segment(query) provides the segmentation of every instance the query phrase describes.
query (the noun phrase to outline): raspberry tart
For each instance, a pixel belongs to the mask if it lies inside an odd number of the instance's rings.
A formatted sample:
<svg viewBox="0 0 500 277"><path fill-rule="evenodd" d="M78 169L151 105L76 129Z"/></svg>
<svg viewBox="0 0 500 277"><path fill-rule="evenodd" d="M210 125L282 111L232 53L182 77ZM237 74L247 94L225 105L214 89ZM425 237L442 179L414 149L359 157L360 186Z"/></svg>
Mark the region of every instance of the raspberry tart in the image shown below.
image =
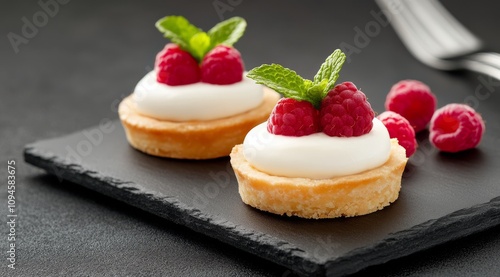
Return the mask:
<svg viewBox="0 0 500 277"><path fill-rule="evenodd" d="M157 21L156 26L171 41L156 55L155 68L139 81L132 95L125 98L119 105L119 115L129 143L135 148L147 154L164 157L184 159L208 159L228 156L233 146L242 142L247 132L255 126L266 120L280 96L275 92L255 83L247 77L240 53L232 46L243 34L246 27L245 19L234 17L216 25L206 33L190 23L187 19L181 16L167 16Z"/></svg>
<svg viewBox="0 0 500 277"><path fill-rule="evenodd" d="M397 139L391 139L388 130L381 121L374 117L374 113L364 93L349 81L335 85L340 70L345 60L345 54L337 49L322 65L313 80L305 80L294 71L275 64L262 66L252 69L247 76L253 79L259 84L263 84L284 95L275 106L268 120L252 129L247 135L243 143L234 147L231 153L231 163L239 184L239 193L244 203L261 210L281 215L294 216L306 218L329 218L358 216L374 212L387 206L398 198L401 185L401 179L407 160L404 148L398 144Z"/></svg>

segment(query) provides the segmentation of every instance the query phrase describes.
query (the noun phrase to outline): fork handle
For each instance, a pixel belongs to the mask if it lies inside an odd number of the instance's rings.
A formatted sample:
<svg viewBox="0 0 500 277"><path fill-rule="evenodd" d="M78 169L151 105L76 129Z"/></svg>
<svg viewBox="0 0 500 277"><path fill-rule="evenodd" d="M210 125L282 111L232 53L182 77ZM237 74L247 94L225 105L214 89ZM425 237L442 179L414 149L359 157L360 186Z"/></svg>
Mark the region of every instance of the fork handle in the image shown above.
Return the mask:
<svg viewBox="0 0 500 277"><path fill-rule="evenodd" d="M479 52L481 53L470 54L467 58L463 60L463 66L467 69L490 76L500 81L500 54L492 52Z"/></svg>

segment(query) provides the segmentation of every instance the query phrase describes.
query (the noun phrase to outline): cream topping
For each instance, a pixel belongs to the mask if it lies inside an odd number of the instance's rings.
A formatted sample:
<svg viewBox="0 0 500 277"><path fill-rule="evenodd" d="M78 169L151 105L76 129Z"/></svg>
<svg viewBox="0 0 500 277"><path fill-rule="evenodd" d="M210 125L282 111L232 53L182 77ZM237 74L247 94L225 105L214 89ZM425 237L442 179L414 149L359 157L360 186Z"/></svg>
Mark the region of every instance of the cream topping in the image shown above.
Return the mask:
<svg viewBox="0 0 500 277"><path fill-rule="evenodd" d="M262 123L251 130L244 139L243 148L245 157L252 166L261 171L275 176L292 177L300 177L314 179L323 179L354 174L378 167L385 163L390 155L391 145L388 131L381 121L375 118L373 122L373 128L369 133L356 137L331 137L321 132L301 137L292 137L272 134L267 131L267 123Z"/></svg>
<svg viewBox="0 0 500 277"><path fill-rule="evenodd" d="M263 100L263 90L261 85L257 85L254 81L244 76L241 82L228 85L218 85L199 82L193 84L178 86L170 86L156 81L156 75L154 71L151 71L140 80L136 86L133 94L133 98L136 104L137 111L143 115L162 120L179 121L202 120L212 120L231 116L248 111L260 105Z"/></svg>

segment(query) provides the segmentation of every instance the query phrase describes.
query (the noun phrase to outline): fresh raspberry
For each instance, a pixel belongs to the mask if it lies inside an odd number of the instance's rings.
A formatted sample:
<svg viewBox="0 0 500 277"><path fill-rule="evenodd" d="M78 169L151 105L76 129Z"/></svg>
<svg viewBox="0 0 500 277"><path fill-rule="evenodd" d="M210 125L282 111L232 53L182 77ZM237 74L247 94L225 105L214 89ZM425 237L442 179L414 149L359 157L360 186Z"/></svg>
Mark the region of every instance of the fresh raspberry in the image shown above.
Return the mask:
<svg viewBox="0 0 500 277"><path fill-rule="evenodd" d="M485 125L481 115L476 112L473 108L464 104L449 104L435 111L430 123L430 134L429 139L433 145L442 151L449 152L457 152L476 147L479 143L485 130Z"/></svg>
<svg viewBox="0 0 500 277"><path fill-rule="evenodd" d="M385 125L389 133L390 138L394 138L398 139L399 144L406 149L406 157L409 157L415 153L417 147L417 143L414 130L409 121L400 115L394 112L390 111L385 111L376 117Z"/></svg>
<svg viewBox="0 0 500 277"><path fill-rule="evenodd" d="M413 80L404 80L395 84L391 89L386 98L385 105L386 110L393 111L401 115L407 119L413 127L416 133L423 130L429 122L436 108L437 101L435 96L427 85L419 81Z"/></svg>
<svg viewBox="0 0 500 277"><path fill-rule="evenodd" d="M200 80L200 70L197 61L187 52L181 49L177 44L170 43L165 46L165 48L156 55L155 68L157 75L157 81L172 86L176 86L189 84L199 82Z"/></svg>
<svg viewBox="0 0 500 277"><path fill-rule="evenodd" d="M374 113L364 93L358 89L352 82L345 82L335 86L322 101L320 112L320 124L323 132L330 136L347 137L356 136L360 136L371 131L373 124Z"/></svg>
<svg viewBox="0 0 500 277"><path fill-rule="evenodd" d="M214 84L225 85L240 82L243 76L244 66L240 53L234 48L223 45L219 45L207 53L203 59L201 65L201 78L202 82Z"/></svg>
<svg viewBox="0 0 500 277"><path fill-rule="evenodd" d="M306 101L300 101L290 98L281 98L274 108L267 122L267 129L270 133L278 135L291 136L299 137L315 133L319 131L318 112L310 102Z"/></svg>

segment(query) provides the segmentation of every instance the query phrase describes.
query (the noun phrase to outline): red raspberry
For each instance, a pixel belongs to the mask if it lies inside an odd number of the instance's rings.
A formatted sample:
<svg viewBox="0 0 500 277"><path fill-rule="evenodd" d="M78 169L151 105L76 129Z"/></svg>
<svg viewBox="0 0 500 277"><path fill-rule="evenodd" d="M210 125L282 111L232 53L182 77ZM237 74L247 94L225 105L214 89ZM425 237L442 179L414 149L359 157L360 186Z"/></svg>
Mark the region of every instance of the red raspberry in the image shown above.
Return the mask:
<svg viewBox="0 0 500 277"><path fill-rule="evenodd" d="M330 136L347 137L356 136L360 136L371 131L373 124L374 113L364 93L358 89L352 82L345 82L335 86L322 101L320 112L320 124L323 132Z"/></svg>
<svg viewBox="0 0 500 277"><path fill-rule="evenodd" d="M231 47L223 45L219 45L207 53L203 59L201 65L201 78L202 82L214 84L225 85L240 82L243 76L244 66L240 53L235 49Z"/></svg>
<svg viewBox="0 0 500 277"><path fill-rule="evenodd" d="M415 153L417 147L417 143L414 130L409 121L400 115L394 112L390 111L386 111L377 116L377 117L385 126L388 130L390 138L394 138L398 139L399 144L406 149L406 157L409 157Z"/></svg>
<svg viewBox="0 0 500 277"><path fill-rule="evenodd" d="M464 104L449 104L435 111L430 123L430 134L429 139L433 145L442 151L449 152L457 152L476 147L479 143L485 130L485 125L481 115L477 113L474 109Z"/></svg>
<svg viewBox="0 0 500 277"><path fill-rule="evenodd" d="M318 112L310 102L306 101L300 101L290 98L281 98L274 108L267 122L267 130L271 133L277 135L292 136L299 137L315 133L319 131Z"/></svg>
<svg viewBox="0 0 500 277"><path fill-rule="evenodd" d="M157 75L157 81L172 86L184 85L199 82L200 80L200 72L198 63L189 53L181 49L177 44L170 43L165 46L165 48L156 55L155 68Z"/></svg>
<svg viewBox="0 0 500 277"><path fill-rule="evenodd" d="M391 89L386 98L385 106L386 110L393 111L401 115L406 118L417 132L423 130L429 122L436 108L437 101L435 95L430 90L428 86L421 82L414 80L404 80L395 84Z"/></svg>

